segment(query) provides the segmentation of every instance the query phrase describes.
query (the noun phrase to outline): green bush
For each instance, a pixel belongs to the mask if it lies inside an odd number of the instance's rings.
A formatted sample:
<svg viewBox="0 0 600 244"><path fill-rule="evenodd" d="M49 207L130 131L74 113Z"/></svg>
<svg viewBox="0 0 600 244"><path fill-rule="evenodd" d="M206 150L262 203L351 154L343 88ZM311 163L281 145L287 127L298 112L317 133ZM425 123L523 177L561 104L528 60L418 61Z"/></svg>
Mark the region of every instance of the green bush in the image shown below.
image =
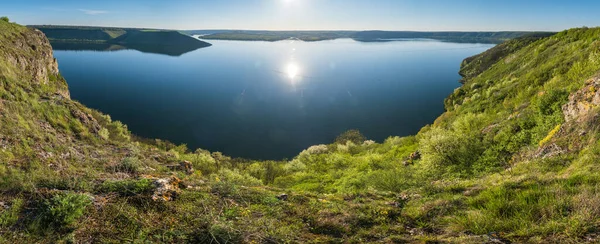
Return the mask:
<svg viewBox="0 0 600 244"><path fill-rule="evenodd" d="M366 139L366 137L359 132L361 131L353 129L355 130L350 130L345 132L338 136L335 140L336 143L341 144L346 144L348 140L349 141L355 144L361 145Z"/></svg>
<svg viewBox="0 0 600 244"><path fill-rule="evenodd" d="M430 172L434 174L437 172L443 174L450 175L467 176L471 174L483 148L481 142L475 138L465 134L439 128L434 128L422 136L420 143L420 148L422 155L423 161L427 164L431 166Z"/></svg>
<svg viewBox="0 0 600 244"><path fill-rule="evenodd" d="M111 192L118 193L122 196L134 196L140 194L147 194L151 193L154 188L153 185L153 181L149 179L142 179L140 180L133 180L111 181L105 181L98 187L97 191L101 193L113 193Z"/></svg>
<svg viewBox="0 0 600 244"><path fill-rule="evenodd" d="M98 134L102 139L107 140L108 140L110 136L110 132L106 128L102 128L98 133Z"/></svg>
<svg viewBox="0 0 600 244"><path fill-rule="evenodd" d="M194 154L187 154L181 155L180 159L183 160L190 161L192 164L195 170L199 170L203 175L209 175L218 171L217 166L217 161L211 156L210 152L205 151L201 150L197 150Z"/></svg>
<svg viewBox="0 0 600 244"><path fill-rule="evenodd" d="M8 17L4 16L2 17L0 17L0 20L7 22L9 22L10 21Z"/></svg>
<svg viewBox="0 0 600 244"><path fill-rule="evenodd" d="M132 157L125 157L121 162L116 168L116 170L120 172L131 173L138 173L142 164L140 160L138 158Z"/></svg>
<svg viewBox="0 0 600 244"><path fill-rule="evenodd" d="M42 228L48 228L61 229L71 225L84 214L85 210L92 202L89 196L83 194L69 193L57 195L50 199L43 202L40 215L38 221L38 226Z"/></svg>
<svg viewBox="0 0 600 244"><path fill-rule="evenodd" d="M262 185L261 181L258 179L251 176L247 174L243 173L236 169L236 170L223 169L218 172L221 181L226 181L237 185L246 186L258 186Z"/></svg>
<svg viewBox="0 0 600 244"><path fill-rule="evenodd" d="M0 213L0 227L8 227L14 225L17 221L19 217L19 215L23 209L24 204L24 200L20 198L15 198L12 202L11 206Z"/></svg>

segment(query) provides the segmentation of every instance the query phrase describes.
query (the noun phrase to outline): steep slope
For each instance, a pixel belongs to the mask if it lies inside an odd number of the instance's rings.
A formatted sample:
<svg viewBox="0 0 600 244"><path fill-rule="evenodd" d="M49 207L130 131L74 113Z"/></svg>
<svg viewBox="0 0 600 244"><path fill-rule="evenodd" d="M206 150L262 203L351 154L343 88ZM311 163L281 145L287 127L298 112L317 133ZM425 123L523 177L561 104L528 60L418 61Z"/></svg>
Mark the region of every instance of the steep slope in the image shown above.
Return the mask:
<svg viewBox="0 0 600 244"><path fill-rule="evenodd" d="M529 34L506 41L492 48L484 53L473 56L465 59L461 65L459 73L465 79L473 78L485 71L500 60L504 59L508 55L542 38L551 36L554 33L532 33L534 34Z"/></svg>
<svg viewBox="0 0 600 244"><path fill-rule="evenodd" d="M524 243L594 243L599 241L600 217L600 150L598 121L600 106L600 29L574 29L534 40L517 40L499 51L495 49L465 61L466 73L463 85L446 100L447 111L414 137L392 137L381 143L366 140L356 131L345 133L334 144L312 146L289 162L249 161L204 151L188 152L186 148L161 141L135 138L124 125L69 99L65 81L59 75L47 41L39 31L0 21L0 238L0 242L154 242L225 243L338 242L358 243L379 242Z"/></svg>

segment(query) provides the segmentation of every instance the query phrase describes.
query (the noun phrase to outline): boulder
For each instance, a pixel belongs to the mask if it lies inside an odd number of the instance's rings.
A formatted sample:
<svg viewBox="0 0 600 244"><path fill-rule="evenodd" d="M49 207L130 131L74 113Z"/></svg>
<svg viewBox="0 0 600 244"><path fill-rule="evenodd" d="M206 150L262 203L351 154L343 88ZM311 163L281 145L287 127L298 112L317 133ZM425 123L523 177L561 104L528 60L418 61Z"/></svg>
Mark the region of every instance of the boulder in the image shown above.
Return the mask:
<svg viewBox="0 0 600 244"><path fill-rule="evenodd" d="M421 157L421 155L419 151L416 151L412 153L411 154L409 157L409 159L411 162L415 160L419 160Z"/></svg>
<svg viewBox="0 0 600 244"><path fill-rule="evenodd" d="M288 199L288 195L286 194L281 194L276 197L276 198L282 201L286 201Z"/></svg>
<svg viewBox="0 0 600 244"><path fill-rule="evenodd" d="M183 161L176 165L171 165L167 166L169 169L174 170L183 171L187 173L188 175L193 173L194 172L193 165L190 161Z"/></svg>
<svg viewBox="0 0 600 244"><path fill-rule="evenodd" d="M164 178L156 179L153 184L154 184L155 188L153 192L152 199L155 201L161 201L165 202L174 200L178 196L181 191L179 187L181 180L176 177L172 177L170 178Z"/></svg>
<svg viewBox="0 0 600 244"><path fill-rule="evenodd" d="M587 81L585 86L578 91L570 95L568 103L563 106L562 109L566 122L576 121L577 122L583 122L592 110L600 106L600 75L598 75L593 78Z"/></svg>

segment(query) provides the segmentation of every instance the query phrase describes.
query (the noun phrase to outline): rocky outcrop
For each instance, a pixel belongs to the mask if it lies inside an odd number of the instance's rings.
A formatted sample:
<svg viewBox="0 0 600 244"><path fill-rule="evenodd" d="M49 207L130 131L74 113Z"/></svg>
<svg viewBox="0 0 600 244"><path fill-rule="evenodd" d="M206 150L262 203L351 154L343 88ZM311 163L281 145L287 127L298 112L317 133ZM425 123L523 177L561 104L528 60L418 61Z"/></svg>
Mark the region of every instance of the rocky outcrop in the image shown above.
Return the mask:
<svg viewBox="0 0 600 244"><path fill-rule="evenodd" d="M181 191L179 186L182 181L176 177L172 177L170 178L166 178L156 179L153 184L155 188L152 197L153 201L172 201L178 196Z"/></svg>
<svg viewBox="0 0 600 244"><path fill-rule="evenodd" d="M534 157L537 158L549 158L557 156L565 153L566 151L553 142L552 144L544 145L539 148L535 153Z"/></svg>
<svg viewBox="0 0 600 244"><path fill-rule="evenodd" d="M43 33L37 29L23 28L20 32L11 33L10 40L13 44L9 47L4 47L0 53L0 57L5 60L10 65L21 71L15 78L38 85L49 85L53 87L57 87L56 93L64 97L69 98L69 93L64 79L60 78L57 61L53 56L53 52L50 43Z"/></svg>
<svg viewBox="0 0 600 244"><path fill-rule="evenodd" d="M565 122L582 122L589 116L591 111L595 108L600 107L600 75L596 75L594 78L588 80L583 88L569 96L569 102L562 107L563 113L565 117Z"/></svg>

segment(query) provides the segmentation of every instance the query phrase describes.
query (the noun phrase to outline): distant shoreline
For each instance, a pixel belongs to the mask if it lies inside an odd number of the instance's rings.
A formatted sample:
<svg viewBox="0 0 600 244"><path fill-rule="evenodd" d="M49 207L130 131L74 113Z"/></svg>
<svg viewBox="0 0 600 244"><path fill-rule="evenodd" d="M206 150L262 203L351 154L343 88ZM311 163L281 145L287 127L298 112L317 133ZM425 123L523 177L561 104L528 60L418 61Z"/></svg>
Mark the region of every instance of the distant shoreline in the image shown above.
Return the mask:
<svg viewBox="0 0 600 244"><path fill-rule="evenodd" d="M474 31L470 32L454 31L435 31L431 32L411 31L273 31L251 30L172 30L145 28L127 28L109 27L75 26L32 25L28 27L38 28L48 35L49 39L56 41L77 40L86 42L107 43L125 33L135 33L152 31L155 32L175 32L191 36L200 35L199 39L204 40L223 40L246 41L265 41L272 42L293 39L310 42L348 38L363 42L371 42L392 41L398 39L428 39L451 42L476 43L487 43L498 44L518 37L553 34L553 32L501 31L496 32ZM63 35L68 32L66 37Z"/></svg>

